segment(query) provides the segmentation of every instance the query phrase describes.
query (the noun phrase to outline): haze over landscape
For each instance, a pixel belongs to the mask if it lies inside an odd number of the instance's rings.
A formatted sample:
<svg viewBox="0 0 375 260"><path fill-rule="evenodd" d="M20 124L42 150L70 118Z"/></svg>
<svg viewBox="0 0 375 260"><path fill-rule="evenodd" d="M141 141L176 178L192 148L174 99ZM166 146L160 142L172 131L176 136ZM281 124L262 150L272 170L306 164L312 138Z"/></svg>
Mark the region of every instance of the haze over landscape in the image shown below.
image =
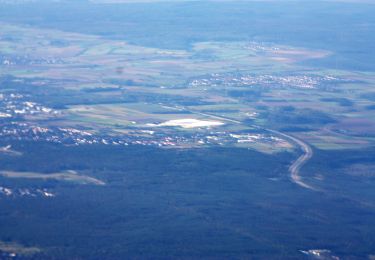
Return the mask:
<svg viewBox="0 0 375 260"><path fill-rule="evenodd" d="M275 1L217 1L59 0L0 0L0 259L375 259L375 15L374 1Z"/></svg>

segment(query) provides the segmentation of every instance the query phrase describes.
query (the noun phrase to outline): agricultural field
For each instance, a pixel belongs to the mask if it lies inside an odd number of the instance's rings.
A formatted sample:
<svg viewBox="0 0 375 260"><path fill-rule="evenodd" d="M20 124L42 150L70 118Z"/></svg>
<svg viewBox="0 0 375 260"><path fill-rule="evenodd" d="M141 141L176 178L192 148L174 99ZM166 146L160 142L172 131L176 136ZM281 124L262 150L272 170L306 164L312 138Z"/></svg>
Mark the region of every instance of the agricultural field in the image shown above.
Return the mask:
<svg viewBox="0 0 375 260"><path fill-rule="evenodd" d="M249 42L208 42L196 43L189 51L175 50L167 50L132 45L125 42L105 39L101 37L58 31L2 24L2 66L4 73L20 78L31 79L33 85L43 88L49 82L54 81L53 85L45 88L62 88L83 96L86 104L69 105L62 113L55 125L76 126L83 128L90 128L93 132L133 129L135 124L143 125L170 120L193 118L207 118L207 114L242 121L247 120L263 126L271 126L277 129L285 128L283 122L294 121L302 129L308 123L308 132L299 131L293 134L304 136L320 136L321 141L309 138L310 143L320 148L341 147L370 144L373 137L361 136L361 128L367 133L372 131L374 122L371 118L371 94L368 87L374 80L374 75L341 70L327 71L300 65L304 60L321 59L331 55L328 51L316 50L265 43ZM320 123L314 125L313 121L320 121L322 117L326 123L323 130ZM350 139L353 134L357 141L339 141L343 139ZM161 107L170 107L169 111L158 111ZM33 71L25 70L32 63ZM322 136L321 130L330 132Z"/></svg>
<svg viewBox="0 0 375 260"><path fill-rule="evenodd" d="M122 259L126 258L159 259L231 258L238 259L374 259L374 235L375 73L373 62L373 4L320 0L318 4L277 1L136 1L78 1L0 3L0 259Z"/></svg>

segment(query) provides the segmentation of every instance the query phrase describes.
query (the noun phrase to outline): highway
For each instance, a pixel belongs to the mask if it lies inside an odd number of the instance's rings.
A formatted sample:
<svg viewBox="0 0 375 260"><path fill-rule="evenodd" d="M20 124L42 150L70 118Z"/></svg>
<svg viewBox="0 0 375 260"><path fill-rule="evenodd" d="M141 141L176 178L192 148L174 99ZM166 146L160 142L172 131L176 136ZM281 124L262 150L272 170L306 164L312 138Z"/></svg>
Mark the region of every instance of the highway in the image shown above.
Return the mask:
<svg viewBox="0 0 375 260"><path fill-rule="evenodd" d="M283 133L279 131L265 128L262 128L267 131L275 134L279 136L283 137L291 142L300 148L303 153L302 155L301 155L290 165L289 170L291 180L298 185L305 188L313 190L317 190L315 188L308 184L303 181L300 175L300 170L303 166L305 164L311 159L313 155L313 151L311 147L306 143L299 139L290 135Z"/></svg>
<svg viewBox="0 0 375 260"><path fill-rule="evenodd" d="M317 189L303 181L302 177L300 175L300 171L303 166L311 159L313 155L313 151L310 145L299 139L295 137L276 130L265 128L255 125L249 125L250 127L272 133L287 140L296 146L300 148L303 153L292 163L288 169L290 176L290 180L301 187L312 190L316 190ZM203 113L198 111L190 110L185 108L179 107L178 110L183 110L195 114L206 116L214 119L218 119L224 121L237 124L243 124L243 122L229 118L224 117L222 116L214 115L207 113Z"/></svg>

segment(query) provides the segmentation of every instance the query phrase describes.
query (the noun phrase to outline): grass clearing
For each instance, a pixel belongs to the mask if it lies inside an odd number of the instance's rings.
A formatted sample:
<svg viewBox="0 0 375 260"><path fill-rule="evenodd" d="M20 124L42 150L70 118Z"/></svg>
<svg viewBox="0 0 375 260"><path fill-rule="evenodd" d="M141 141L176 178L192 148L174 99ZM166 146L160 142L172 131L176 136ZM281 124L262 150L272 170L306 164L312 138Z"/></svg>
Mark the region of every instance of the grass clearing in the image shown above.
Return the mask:
<svg viewBox="0 0 375 260"><path fill-rule="evenodd" d="M0 251L1 251L14 255L15 258L17 256L15 255L29 256L33 255L42 251L40 248L34 247L27 247L15 242L8 242L0 241Z"/></svg>
<svg viewBox="0 0 375 260"><path fill-rule="evenodd" d="M100 180L89 176L83 175L79 175L77 172L73 171L69 171L57 173L52 173L44 174L46 173L26 172L6 171L2 171L1 170L0 175L1 176L9 178L16 178L37 179L46 180L50 179L53 180L73 182L73 183L82 184L105 185L105 182L104 182Z"/></svg>

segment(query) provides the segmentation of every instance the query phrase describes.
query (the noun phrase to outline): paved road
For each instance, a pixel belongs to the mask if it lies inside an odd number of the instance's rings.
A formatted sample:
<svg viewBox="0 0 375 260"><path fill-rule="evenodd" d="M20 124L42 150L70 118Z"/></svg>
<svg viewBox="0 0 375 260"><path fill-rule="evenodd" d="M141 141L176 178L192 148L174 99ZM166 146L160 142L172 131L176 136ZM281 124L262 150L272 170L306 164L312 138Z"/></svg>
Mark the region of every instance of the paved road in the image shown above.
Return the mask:
<svg viewBox="0 0 375 260"><path fill-rule="evenodd" d="M253 125L249 125L249 126L257 129L266 131L272 133L289 141L300 148L303 154L298 157L290 166L288 170L289 170L291 180L298 185L302 187L307 189L316 190L315 188L303 181L300 175L300 169L311 159L313 155L313 151L311 147L306 143L299 139L295 137L276 130L265 128L259 126ZM201 115L216 119L233 123L238 124L243 124L243 122L222 116L214 115L206 113L198 112L200 111L189 110L185 108L179 108L179 110L184 110L192 113Z"/></svg>
<svg viewBox="0 0 375 260"><path fill-rule="evenodd" d="M315 190L315 188L303 181L300 175L300 170L307 161L311 159L313 155L313 151L311 147L306 143L299 139L290 135L286 134L276 130L268 129L263 129L274 134L281 136L290 141L296 145L300 147L300 148L303 152L303 154L294 161L289 167L290 177L293 182L302 187L310 189Z"/></svg>

